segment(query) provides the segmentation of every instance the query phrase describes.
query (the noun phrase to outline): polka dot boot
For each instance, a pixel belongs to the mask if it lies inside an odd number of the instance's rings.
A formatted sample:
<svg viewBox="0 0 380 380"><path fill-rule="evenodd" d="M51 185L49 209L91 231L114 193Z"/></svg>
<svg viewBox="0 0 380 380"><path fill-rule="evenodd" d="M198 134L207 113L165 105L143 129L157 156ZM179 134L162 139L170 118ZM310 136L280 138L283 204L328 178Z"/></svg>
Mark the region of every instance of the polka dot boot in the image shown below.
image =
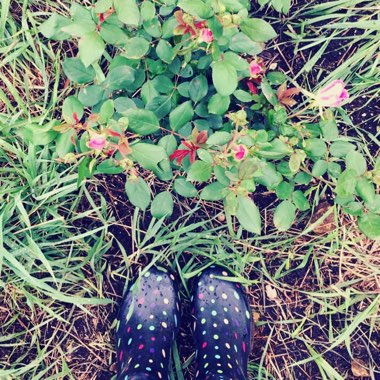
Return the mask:
<svg viewBox="0 0 380 380"><path fill-rule="evenodd" d="M250 348L251 326L251 315L245 295L241 285L222 279L232 275L222 268L213 266L203 272L196 280L192 298L193 312L195 320L193 328L196 347L196 374L195 379L208 380L214 379L221 380L247 380L247 367Z"/></svg>
<svg viewBox="0 0 380 380"><path fill-rule="evenodd" d="M117 343L118 375L117 380L152 380L169 379L170 354L172 345L176 337L180 323L179 300L178 292L174 282L174 276L163 271L153 268L133 284L126 294L121 309L116 333Z"/></svg>

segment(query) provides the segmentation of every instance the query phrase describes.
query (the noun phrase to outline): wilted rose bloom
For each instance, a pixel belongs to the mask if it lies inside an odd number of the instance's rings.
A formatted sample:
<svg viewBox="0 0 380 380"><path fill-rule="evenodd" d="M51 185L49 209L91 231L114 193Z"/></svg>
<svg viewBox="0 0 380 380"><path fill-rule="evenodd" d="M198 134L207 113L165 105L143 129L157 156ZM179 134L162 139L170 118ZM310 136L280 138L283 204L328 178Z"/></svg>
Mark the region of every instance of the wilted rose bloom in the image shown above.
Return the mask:
<svg viewBox="0 0 380 380"><path fill-rule="evenodd" d="M100 135L94 134L90 139L87 144L90 149L92 149L100 151L106 146L107 142L106 138L104 136Z"/></svg>
<svg viewBox="0 0 380 380"><path fill-rule="evenodd" d="M345 87L345 83L341 80L335 80L323 88L317 93L316 98L318 105L324 107L339 107L343 102L345 100L349 98L349 94Z"/></svg>
<svg viewBox="0 0 380 380"><path fill-rule="evenodd" d="M250 73L251 77L256 77L264 73L264 67L262 63L262 62L254 60L250 63L249 68Z"/></svg>
<svg viewBox="0 0 380 380"><path fill-rule="evenodd" d="M200 42L210 43L214 41L213 32L208 28L203 28L202 30L201 28L199 39Z"/></svg>
<svg viewBox="0 0 380 380"><path fill-rule="evenodd" d="M243 160L248 152L247 148L244 145L240 144L241 145L237 145L232 148L234 151L235 152L234 155L235 160L239 161Z"/></svg>

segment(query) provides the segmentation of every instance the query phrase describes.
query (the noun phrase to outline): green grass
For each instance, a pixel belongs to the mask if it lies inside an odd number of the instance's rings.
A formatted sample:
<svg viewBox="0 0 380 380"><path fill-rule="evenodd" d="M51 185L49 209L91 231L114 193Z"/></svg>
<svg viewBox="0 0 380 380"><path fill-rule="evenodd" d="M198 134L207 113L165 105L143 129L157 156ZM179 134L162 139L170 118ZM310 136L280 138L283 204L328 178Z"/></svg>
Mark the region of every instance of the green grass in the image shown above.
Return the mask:
<svg viewBox="0 0 380 380"><path fill-rule="evenodd" d="M195 222L192 218L209 215L208 204L182 204L180 219L168 225L154 220L147 226L143 216L120 203L116 205L105 200L107 185L96 179L77 190L75 167L69 169L53 160L50 149L24 145L13 133L31 121L43 125L58 111L63 98L74 89L64 87L61 75L60 59L71 46L44 41L37 33L38 23L52 11L66 14L71 1L3 0L0 9L0 352L0 379L93 379L110 376L114 360L113 333L118 302L126 284L137 270L147 270L146 262L170 266L179 273L184 297L189 297L189 281L206 266L213 262L227 267L235 274L232 280L243 282L247 287L257 326L254 336L254 347L249 368L253 379L306 379L311 372L316 379L352 379L350 364L355 358L363 361L370 378L375 379L380 374L378 345L380 330L379 306L380 244L362 238L351 218L342 216L337 207L330 211L337 225L319 236L315 231L316 224L309 224L304 231L293 230L282 235L267 233L261 237L247 238L231 222L228 234L216 217ZM311 74L321 77L320 86L332 79L342 78L351 83L350 91L354 100L365 97L364 109L369 100L379 95L380 65L379 55L379 30L361 10L367 9L373 20L378 20L380 10L374 1L340 0L321 5L309 4L283 19L297 52L307 52L310 47L317 46L317 53L306 57L307 64L296 79L309 90L315 90L309 80ZM342 50L348 52L340 65L330 72L318 65L328 46L326 41L345 41ZM379 135L361 129L342 113L339 121L358 133L352 138L362 142L361 149L372 163L375 158L365 142L369 139L379 151ZM191 377L193 355L176 348L174 352L175 378ZM364 35L345 36L351 28L364 28ZM324 185L317 185L314 207L324 191ZM126 237L127 245L116 239L115 228ZM378 125L379 117L376 113L372 121ZM350 20L347 15L359 17ZM349 50L353 43L357 48ZM337 365L342 359L345 365Z"/></svg>

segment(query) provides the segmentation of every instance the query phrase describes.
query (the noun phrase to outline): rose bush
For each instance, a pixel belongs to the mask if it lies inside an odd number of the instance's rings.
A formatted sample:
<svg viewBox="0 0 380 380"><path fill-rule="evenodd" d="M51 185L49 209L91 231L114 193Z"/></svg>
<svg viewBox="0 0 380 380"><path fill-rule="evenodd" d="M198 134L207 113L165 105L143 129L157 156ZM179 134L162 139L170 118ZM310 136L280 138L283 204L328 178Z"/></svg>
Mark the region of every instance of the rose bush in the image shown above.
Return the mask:
<svg viewBox="0 0 380 380"><path fill-rule="evenodd" d="M300 93L300 88L288 88L286 75L269 69L258 55L263 51L265 42L277 37L274 30L265 20L249 17L250 0L160 0L156 1L116 0L98 0L90 9L73 3L70 18L54 14L42 24L40 31L48 38L55 40L75 39L78 44L78 56L66 58L62 65L65 76L76 85L76 92L65 100L62 108L63 120L52 122L46 130L55 149L57 158L65 162L79 161L79 183L95 174L127 174L126 191L132 204L144 210L151 206L151 190L143 178L144 170L152 171L160 180L169 182L168 188L184 197L199 197L206 201L222 201L227 215L236 216L243 228L258 235L261 231L261 216L250 194L262 189L276 194L280 202L274 211L274 223L278 230L285 231L292 225L298 212L310 209L309 198L320 182L323 193L330 187L336 194L336 201L350 214L358 216L360 228L372 238L378 235L380 203L376 188L379 184L380 159L374 168L368 168L365 159L353 143L339 136L333 112L329 109L318 123L305 123L288 118L288 109L296 104L294 97ZM349 96L341 82L336 81L309 100L325 107L337 107ZM173 199L167 191L153 199L151 211L155 217L167 216L173 211Z"/></svg>

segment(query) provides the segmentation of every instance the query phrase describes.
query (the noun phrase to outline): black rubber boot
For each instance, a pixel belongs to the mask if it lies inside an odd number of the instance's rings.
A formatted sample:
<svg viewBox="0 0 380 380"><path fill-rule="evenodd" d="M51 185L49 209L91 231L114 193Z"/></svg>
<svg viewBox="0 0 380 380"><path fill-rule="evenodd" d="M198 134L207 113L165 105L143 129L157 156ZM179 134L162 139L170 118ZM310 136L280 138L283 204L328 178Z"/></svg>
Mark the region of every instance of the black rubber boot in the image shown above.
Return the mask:
<svg viewBox="0 0 380 380"><path fill-rule="evenodd" d="M169 379L169 372L171 348L177 334L180 322L180 314L179 295L172 274L153 268L133 284L126 294L121 309L116 335L117 340L118 380L146 380Z"/></svg>
<svg viewBox="0 0 380 380"><path fill-rule="evenodd" d="M221 380L247 380L247 370L250 347L251 327L251 315L244 291L241 285L222 279L232 275L223 268L212 266L203 272L196 280L192 295L193 313L195 320L193 329L196 347L196 372L195 379L208 380L214 379Z"/></svg>

